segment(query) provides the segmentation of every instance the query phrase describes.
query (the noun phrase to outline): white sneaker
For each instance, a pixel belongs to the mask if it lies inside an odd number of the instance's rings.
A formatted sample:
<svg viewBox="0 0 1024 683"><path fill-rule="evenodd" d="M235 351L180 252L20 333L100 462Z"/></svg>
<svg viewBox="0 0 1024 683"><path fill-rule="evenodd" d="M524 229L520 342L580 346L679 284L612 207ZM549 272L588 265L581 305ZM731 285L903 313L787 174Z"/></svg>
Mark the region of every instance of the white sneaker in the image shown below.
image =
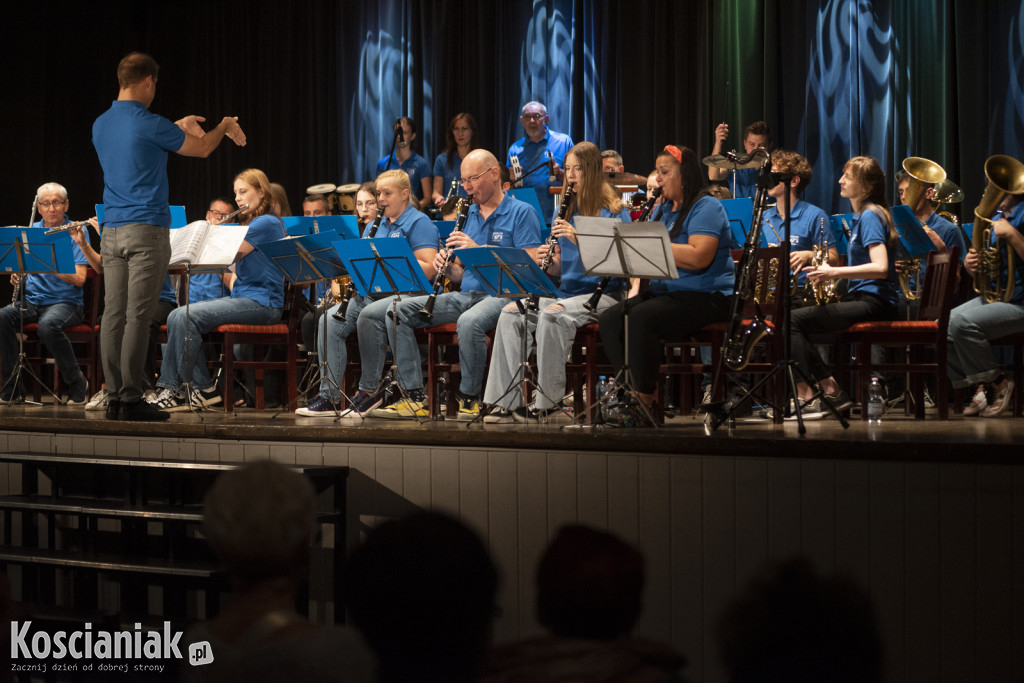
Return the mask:
<svg viewBox="0 0 1024 683"><path fill-rule="evenodd" d="M107 389L103 388L92 396L85 406L85 411L101 411L106 409L109 395Z"/></svg>
<svg viewBox="0 0 1024 683"><path fill-rule="evenodd" d="M154 404L160 407L159 404L163 403L171 399L176 397L176 393L170 389L164 388L154 397L150 399L146 399L148 403Z"/></svg>
<svg viewBox="0 0 1024 683"><path fill-rule="evenodd" d="M974 396L970 404L964 408L963 413L964 417L978 415L988 407L987 395L983 387Z"/></svg>
<svg viewBox="0 0 1024 683"><path fill-rule="evenodd" d="M142 396L142 400L148 403L152 403L157 399L158 393L152 389L144 391Z"/></svg>

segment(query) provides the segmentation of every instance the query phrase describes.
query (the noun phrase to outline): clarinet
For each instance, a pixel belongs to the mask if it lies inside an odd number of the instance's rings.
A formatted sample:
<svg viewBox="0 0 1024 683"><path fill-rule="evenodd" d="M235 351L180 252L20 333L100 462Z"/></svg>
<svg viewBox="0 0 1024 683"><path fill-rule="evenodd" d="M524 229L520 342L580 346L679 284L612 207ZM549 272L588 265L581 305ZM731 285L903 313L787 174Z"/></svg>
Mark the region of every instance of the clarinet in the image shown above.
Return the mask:
<svg viewBox="0 0 1024 683"><path fill-rule="evenodd" d="M454 257L454 249L448 249L443 266L436 272L432 291L424 305L418 312L428 318L432 318L432 313L438 294L442 291L445 274ZM453 232L462 232L464 228L472 201L472 195L457 199L457 217Z"/></svg>
<svg viewBox="0 0 1024 683"><path fill-rule="evenodd" d="M609 283L613 278L609 276L605 276L599 283L590 299L584 303L584 308L589 311L595 311L602 296ZM649 196L642 206L641 214L638 218L637 222L644 222L648 220L653 212L656 202L662 191L660 187L652 190Z"/></svg>
<svg viewBox="0 0 1024 683"><path fill-rule="evenodd" d="M562 201L554 222L565 219L570 206L573 201L576 191L574 185L568 185L563 194ZM549 249L540 263L540 269L546 272L553 262L554 252L558 239L554 234L553 229L554 221L552 227L552 232L547 241ZM538 310L539 295L531 294L529 298L528 307L529 310Z"/></svg>
<svg viewBox="0 0 1024 683"><path fill-rule="evenodd" d="M336 321L345 322L345 316L349 302L354 292L354 287L350 282L348 286L343 289L341 293L342 298L338 310L331 315ZM374 239L384 216L385 207L379 206L373 223L365 236L368 239Z"/></svg>

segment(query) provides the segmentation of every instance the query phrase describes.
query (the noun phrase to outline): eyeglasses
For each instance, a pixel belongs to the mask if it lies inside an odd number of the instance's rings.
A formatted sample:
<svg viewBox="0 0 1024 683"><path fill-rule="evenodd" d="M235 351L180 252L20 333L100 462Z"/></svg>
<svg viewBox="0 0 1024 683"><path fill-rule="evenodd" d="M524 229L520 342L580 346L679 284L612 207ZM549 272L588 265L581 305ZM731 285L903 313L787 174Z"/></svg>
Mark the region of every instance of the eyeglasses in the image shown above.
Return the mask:
<svg viewBox="0 0 1024 683"><path fill-rule="evenodd" d="M223 218L229 214L222 212L216 210L208 209L207 214L213 217L219 219Z"/></svg>
<svg viewBox="0 0 1024 683"><path fill-rule="evenodd" d="M474 183L478 180L484 175L497 168L498 167L489 167L484 171L480 173L465 179L460 180L459 183L463 188L469 183Z"/></svg>
<svg viewBox="0 0 1024 683"><path fill-rule="evenodd" d="M44 209L57 208L63 207L66 203L66 200L57 200L55 201L49 201L39 202L39 207Z"/></svg>
<svg viewBox="0 0 1024 683"><path fill-rule="evenodd" d="M535 120L540 121L545 115L541 113L525 113L521 115L521 119L528 120Z"/></svg>

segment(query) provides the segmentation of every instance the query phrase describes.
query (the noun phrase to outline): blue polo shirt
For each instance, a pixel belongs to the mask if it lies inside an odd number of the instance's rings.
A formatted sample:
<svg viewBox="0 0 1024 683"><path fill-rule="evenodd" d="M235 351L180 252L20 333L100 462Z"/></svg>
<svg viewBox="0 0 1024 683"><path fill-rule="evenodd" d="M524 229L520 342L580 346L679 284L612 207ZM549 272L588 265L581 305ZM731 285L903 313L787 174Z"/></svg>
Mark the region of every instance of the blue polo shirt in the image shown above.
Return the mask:
<svg viewBox="0 0 1024 683"><path fill-rule="evenodd" d="M404 162L399 163L397 152L391 164L391 170L399 169L405 171L409 177L413 195L419 198L422 193L422 179L431 177L431 168L429 162L413 150L410 155ZM377 162L377 175L383 173L387 166L390 155L386 155Z"/></svg>
<svg viewBox="0 0 1024 683"><path fill-rule="evenodd" d="M421 249L438 249L440 244L439 233L435 224L424 214L410 205L406 207L397 219L393 220L385 218L378 232L378 237L405 238L414 252Z"/></svg>
<svg viewBox="0 0 1024 683"><path fill-rule="evenodd" d="M848 265L855 266L870 263L869 248L876 244L887 245L888 267L887 277L883 279L849 279L848 294L864 293L873 295L892 306L896 306L899 296L899 287L896 273L894 249L888 249L889 228L881 216L871 209L867 209L852 221L848 257Z"/></svg>
<svg viewBox="0 0 1024 683"><path fill-rule="evenodd" d="M220 298L226 295L224 288L222 276L220 273L199 273L191 276L189 288L189 297L190 303L193 303Z"/></svg>
<svg viewBox="0 0 1024 683"><path fill-rule="evenodd" d="M823 242L822 231L822 220L824 220L824 234L830 249L838 247L828 215L818 207L798 199L791 207L790 243L792 251L809 251ZM778 245L785 236L785 222L775 205L764 211L761 235L761 246ZM806 272L800 272L799 282L802 286L806 281Z"/></svg>
<svg viewBox="0 0 1024 683"><path fill-rule="evenodd" d="M435 159L433 170L433 177L442 177L441 195L447 197L453 178L457 181L461 181L461 162L464 160L456 154L452 154L452 167L448 167L448 157L447 153L441 153ZM461 185L457 183L455 192L451 196L464 197L468 196L465 190Z"/></svg>
<svg viewBox="0 0 1024 683"><path fill-rule="evenodd" d="M33 273L25 276L25 300L35 306L48 306L61 303L68 303L78 306L84 306L83 288L68 283L60 279L57 275L46 273ZM74 264L88 266L88 261L76 242L71 240ZM33 223L31 227L40 228L45 227L42 220ZM71 223L70 219L66 216L63 224Z"/></svg>
<svg viewBox="0 0 1024 683"><path fill-rule="evenodd" d="M521 186L535 189L540 207L551 205L548 190L552 185L549 181L549 170L546 163L547 157L546 150L550 152L559 165L564 167L565 154L573 147L573 140L567 135L545 127L545 136L540 140L535 142L524 136L511 145L505 165L511 167L511 156L518 156L522 170L526 174Z"/></svg>
<svg viewBox="0 0 1024 683"><path fill-rule="evenodd" d="M561 252L561 271L559 289L559 296L565 298L591 293L595 291L602 277L585 275L578 245L568 238L559 237L558 242ZM602 206L600 216L606 218L614 218L623 222L631 222L629 210L625 208L617 214L613 214L608 208ZM619 278L612 278L606 288L605 293L612 293L620 291L625 287L626 281ZM574 226L577 213L569 220Z"/></svg>
<svg viewBox="0 0 1024 683"><path fill-rule="evenodd" d="M679 277L674 280L651 280L649 290L656 295L676 291L720 292L730 296L734 289L734 264L731 254L731 232L726 211L719 200L710 196L704 196L696 201L683 221L678 234L670 240L675 244L688 244L690 235L706 235L718 238L718 246L712 262L705 268L697 270L678 269ZM665 201L659 207L654 220L663 221L670 234L680 210L675 210L671 201Z"/></svg>
<svg viewBox="0 0 1024 683"><path fill-rule="evenodd" d="M479 205L474 204L470 207L465 226L464 231L478 246L493 246L522 248L526 249L537 247L542 243L540 222L537 212L528 204L518 200L509 193L505 193L501 202L485 221L480 214ZM464 273L460 288L462 292L484 291L475 274L467 269Z"/></svg>
<svg viewBox="0 0 1024 683"><path fill-rule="evenodd" d="M273 308L284 308L284 275L268 256L258 249L255 249L242 258L235 262L236 279L231 292L231 298L249 298L265 306ZM249 224L245 241L255 247L264 243L283 239L286 235L283 223L277 216L266 214L257 217Z"/></svg>
<svg viewBox="0 0 1024 683"><path fill-rule="evenodd" d="M169 120L150 112L142 103L130 100L112 102L111 107L94 122L92 138L104 175L104 227L115 227L133 223L140 223L170 227L169 190L166 169L167 153L179 150L185 142L185 133Z"/></svg>

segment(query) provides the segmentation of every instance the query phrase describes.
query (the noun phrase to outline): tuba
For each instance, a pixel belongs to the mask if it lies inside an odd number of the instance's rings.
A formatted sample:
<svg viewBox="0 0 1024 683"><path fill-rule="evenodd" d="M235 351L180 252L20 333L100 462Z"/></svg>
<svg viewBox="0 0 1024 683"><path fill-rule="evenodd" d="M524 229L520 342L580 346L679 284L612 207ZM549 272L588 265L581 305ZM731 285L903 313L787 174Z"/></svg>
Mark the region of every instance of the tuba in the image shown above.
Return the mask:
<svg viewBox="0 0 1024 683"><path fill-rule="evenodd" d="M986 160L984 168L988 182L981 201L974 211L975 221L972 236L972 248L980 255L974 275L974 290L988 302L1009 301L1014 292L1014 250L1006 247L1005 241L999 240L992 245L991 218L1006 194L1024 194L1024 164L1008 155L993 155ZM1007 281L1001 281L1002 260L1001 253L1006 250Z"/></svg>
<svg viewBox="0 0 1024 683"><path fill-rule="evenodd" d="M914 211L928 187L933 186L946 180L946 172L937 163L921 157L908 157L902 163L902 167L909 182L904 194L904 204ZM900 269L897 274L900 288L906 300L911 301L916 300L920 297L923 281L920 276L922 262L920 258L902 260Z"/></svg>

